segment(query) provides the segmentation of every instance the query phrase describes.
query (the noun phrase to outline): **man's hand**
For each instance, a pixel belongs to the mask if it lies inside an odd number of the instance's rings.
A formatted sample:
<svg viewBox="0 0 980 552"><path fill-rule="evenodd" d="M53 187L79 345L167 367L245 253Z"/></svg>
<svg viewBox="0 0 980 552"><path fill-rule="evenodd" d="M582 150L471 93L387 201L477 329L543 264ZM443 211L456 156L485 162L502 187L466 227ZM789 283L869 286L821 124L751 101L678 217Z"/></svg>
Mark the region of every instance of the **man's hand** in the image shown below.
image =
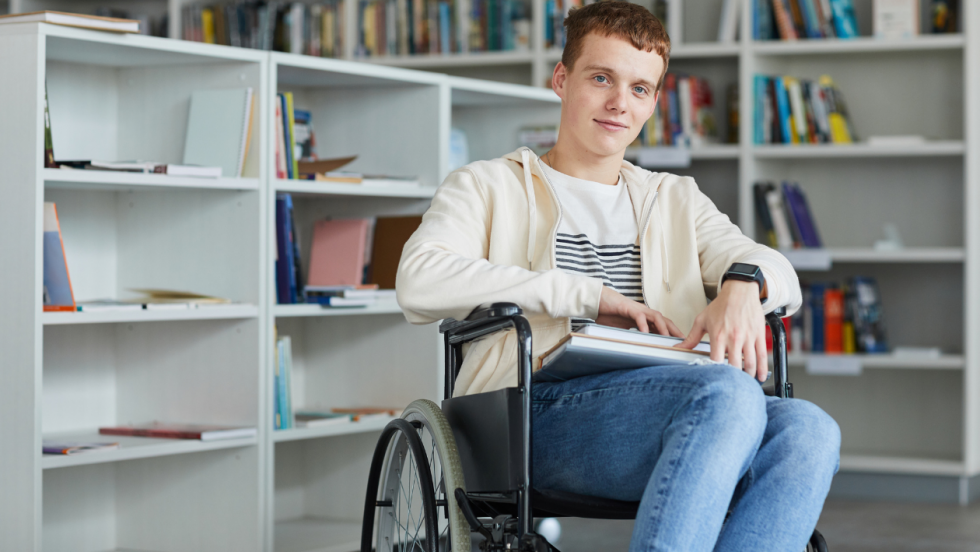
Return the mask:
<svg viewBox="0 0 980 552"><path fill-rule="evenodd" d="M600 298L599 313L595 321L600 324L627 329L634 327L645 333L650 333L651 324L657 334L683 337L683 334L674 323L655 310L651 309L644 304L628 298L608 287L604 286Z"/></svg>
<svg viewBox="0 0 980 552"><path fill-rule="evenodd" d="M760 291L757 283L734 280L727 280L714 301L696 317L692 330L684 341L677 346L684 348L694 348L706 332L710 337L711 348L710 359L719 362L723 362L727 353L728 363L757 378L760 382L766 380L768 372L768 358L765 343L765 323L760 300Z"/></svg>

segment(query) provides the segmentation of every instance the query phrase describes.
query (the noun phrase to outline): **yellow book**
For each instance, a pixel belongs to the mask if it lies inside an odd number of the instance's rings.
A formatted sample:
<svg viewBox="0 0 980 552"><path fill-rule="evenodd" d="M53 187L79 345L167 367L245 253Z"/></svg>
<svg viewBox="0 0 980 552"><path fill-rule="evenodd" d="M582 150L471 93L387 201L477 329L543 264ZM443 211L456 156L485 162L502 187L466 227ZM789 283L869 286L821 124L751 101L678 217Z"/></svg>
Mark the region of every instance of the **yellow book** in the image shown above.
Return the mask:
<svg viewBox="0 0 980 552"><path fill-rule="evenodd" d="M292 169L293 179L298 179L299 177L298 160L295 154L296 149L295 144L295 130L294 132L295 123L293 97L292 92L285 92L284 94L286 102L289 142L288 146L290 149L292 160Z"/></svg>
<svg viewBox="0 0 980 552"><path fill-rule="evenodd" d="M322 16L321 33L321 56L326 57L334 57L334 46L335 42L334 33L334 13L332 8L328 8Z"/></svg>
<svg viewBox="0 0 980 552"><path fill-rule="evenodd" d="M827 75L822 75L819 79L819 84L833 99L831 103L833 107L832 111L828 112L828 123L830 128L831 142L837 144L849 144L853 142L848 123L846 118L841 110L842 106L840 97L835 85L831 77Z"/></svg>
<svg viewBox="0 0 980 552"><path fill-rule="evenodd" d="M213 11L209 8L203 8L201 15L201 19L204 38L204 42L210 44L215 44L215 29Z"/></svg>
<svg viewBox="0 0 980 552"><path fill-rule="evenodd" d="M375 34L374 30L375 22L375 8L374 4L369 4L364 8L363 21L363 26L364 46L371 56L376 55L375 44Z"/></svg>

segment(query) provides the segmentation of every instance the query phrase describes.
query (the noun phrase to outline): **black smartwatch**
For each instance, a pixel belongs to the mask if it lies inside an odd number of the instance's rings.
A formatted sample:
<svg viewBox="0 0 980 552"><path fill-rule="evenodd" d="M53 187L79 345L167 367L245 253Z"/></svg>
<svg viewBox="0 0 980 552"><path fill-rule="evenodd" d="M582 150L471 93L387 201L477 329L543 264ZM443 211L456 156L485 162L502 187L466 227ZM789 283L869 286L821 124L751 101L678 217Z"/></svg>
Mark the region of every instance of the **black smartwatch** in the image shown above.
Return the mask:
<svg viewBox="0 0 980 552"><path fill-rule="evenodd" d="M759 284L760 295L765 288L765 279L761 268L755 265L744 263L733 263L726 273L722 276L722 286L726 280L731 279L750 282L755 282ZM768 298L762 298L760 302L765 303Z"/></svg>

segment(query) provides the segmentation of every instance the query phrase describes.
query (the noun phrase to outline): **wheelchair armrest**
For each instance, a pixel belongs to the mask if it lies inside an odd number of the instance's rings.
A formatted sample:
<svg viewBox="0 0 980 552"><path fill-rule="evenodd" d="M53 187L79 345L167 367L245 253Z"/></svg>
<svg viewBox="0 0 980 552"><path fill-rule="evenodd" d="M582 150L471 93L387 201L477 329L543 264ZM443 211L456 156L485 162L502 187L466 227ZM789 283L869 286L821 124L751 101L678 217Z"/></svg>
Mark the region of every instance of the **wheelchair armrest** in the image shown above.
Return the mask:
<svg viewBox="0 0 980 552"><path fill-rule="evenodd" d="M458 336L465 337L459 341L468 341L487 334L503 329L512 325L511 319L515 316L522 315L523 311L518 305L511 303L493 303L489 307L479 308L473 311L465 320L446 319L439 325L439 332L447 335L452 339Z"/></svg>

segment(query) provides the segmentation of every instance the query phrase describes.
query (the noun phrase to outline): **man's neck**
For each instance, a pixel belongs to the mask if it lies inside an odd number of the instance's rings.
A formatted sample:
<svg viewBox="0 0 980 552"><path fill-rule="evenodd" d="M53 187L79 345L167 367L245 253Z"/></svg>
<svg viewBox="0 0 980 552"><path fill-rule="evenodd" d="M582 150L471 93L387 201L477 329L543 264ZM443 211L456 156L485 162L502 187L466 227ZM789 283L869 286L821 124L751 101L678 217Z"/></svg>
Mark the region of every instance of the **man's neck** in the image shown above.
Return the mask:
<svg viewBox="0 0 980 552"><path fill-rule="evenodd" d="M619 172L621 168L624 152L608 156L601 156L563 142L560 137L555 146L546 154L541 159L553 169L557 171L572 177L609 185L616 185L619 180Z"/></svg>

